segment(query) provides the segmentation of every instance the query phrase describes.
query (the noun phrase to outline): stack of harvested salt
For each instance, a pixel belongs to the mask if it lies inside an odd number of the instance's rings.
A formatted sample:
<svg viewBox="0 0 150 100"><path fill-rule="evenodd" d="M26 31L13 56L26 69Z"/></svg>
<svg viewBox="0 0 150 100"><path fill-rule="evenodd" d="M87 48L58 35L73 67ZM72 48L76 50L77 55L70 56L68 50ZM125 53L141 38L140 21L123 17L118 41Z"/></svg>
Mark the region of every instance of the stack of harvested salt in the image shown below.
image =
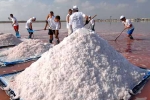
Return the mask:
<svg viewBox="0 0 150 100"><path fill-rule="evenodd" d="M39 56L45 52L50 49L51 45L48 43L44 43L43 41L39 40L34 40L30 39L28 40L27 40L14 47L4 51L0 53L0 56L4 56L3 57L2 61L8 62L13 61L24 59L30 58L32 57Z"/></svg>
<svg viewBox="0 0 150 100"><path fill-rule="evenodd" d="M18 39L12 34L8 33L4 34L5 33L1 33L0 36L0 47L3 46L16 45L20 43L22 42Z"/></svg>
<svg viewBox="0 0 150 100"><path fill-rule="evenodd" d="M135 66L130 63L121 55L115 50L104 40L100 38L98 34L90 32L86 29L83 28L76 31L70 36L66 38L58 45L54 47L47 52L43 54L41 58L20 74L16 76L14 81L10 85L20 97L24 100L117 100L122 99L127 100L130 96L128 92L128 89L135 85L138 81L142 79L142 77L145 73L145 71Z"/></svg>
<svg viewBox="0 0 150 100"><path fill-rule="evenodd" d="M0 32L0 36L1 35L5 33Z"/></svg>

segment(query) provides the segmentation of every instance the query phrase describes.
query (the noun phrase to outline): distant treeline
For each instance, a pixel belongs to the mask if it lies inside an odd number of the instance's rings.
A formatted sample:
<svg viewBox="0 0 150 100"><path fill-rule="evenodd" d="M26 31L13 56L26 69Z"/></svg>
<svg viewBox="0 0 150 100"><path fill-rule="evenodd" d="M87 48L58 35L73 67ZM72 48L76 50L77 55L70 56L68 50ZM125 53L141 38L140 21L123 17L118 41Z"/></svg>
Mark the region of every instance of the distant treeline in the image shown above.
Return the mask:
<svg viewBox="0 0 150 100"><path fill-rule="evenodd" d="M0 21L0 23L13 23L10 21ZM42 23L46 21L36 21L34 22L37 23L41 23L42 22ZM26 23L26 21L17 21L20 23ZM63 22L67 22L65 21L60 21Z"/></svg>
<svg viewBox="0 0 150 100"><path fill-rule="evenodd" d="M117 19L95 19L96 22L119 22L121 20ZM131 21L136 22L142 22L145 21L143 22L150 21L150 18L139 18L135 19L131 19ZM35 21L35 23L44 23L46 21L42 20L40 21ZM11 21L0 21L0 23L11 23ZM26 23L26 21L17 21L20 23ZM61 22L67 22L65 20L61 20Z"/></svg>
<svg viewBox="0 0 150 100"><path fill-rule="evenodd" d="M145 22L150 21L150 18L138 18L134 19L129 19L133 22ZM95 21L102 22L120 22L120 19L98 19Z"/></svg>

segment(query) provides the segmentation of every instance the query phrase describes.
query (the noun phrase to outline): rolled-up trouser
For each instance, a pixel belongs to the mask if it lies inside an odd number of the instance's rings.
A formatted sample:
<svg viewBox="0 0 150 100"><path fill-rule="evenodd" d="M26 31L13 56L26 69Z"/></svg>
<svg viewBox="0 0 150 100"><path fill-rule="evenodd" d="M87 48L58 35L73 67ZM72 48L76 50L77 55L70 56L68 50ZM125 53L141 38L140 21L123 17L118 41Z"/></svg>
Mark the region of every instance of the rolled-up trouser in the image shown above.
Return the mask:
<svg viewBox="0 0 150 100"><path fill-rule="evenodd" d="M33 30L31 29L27 29L28 33L29 33L29 37L27 38L31 39L33 34Z"/></svg>

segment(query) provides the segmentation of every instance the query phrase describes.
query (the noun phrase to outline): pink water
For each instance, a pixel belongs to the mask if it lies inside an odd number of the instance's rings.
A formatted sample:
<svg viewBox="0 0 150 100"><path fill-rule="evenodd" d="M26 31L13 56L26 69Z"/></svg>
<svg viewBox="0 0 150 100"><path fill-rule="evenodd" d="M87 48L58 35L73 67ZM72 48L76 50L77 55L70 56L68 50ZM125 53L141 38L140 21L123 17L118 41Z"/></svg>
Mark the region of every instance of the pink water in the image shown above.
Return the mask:
<svg viewBox="0 0 150 100"><path fill-rule="evenodd" d="M150 22L137 22L133 23L135 28L135 30L133 34L134 40L132 40L128 39L126 32L125 32L120 36L116 42L114 41L115 39L120 33L123 29L123 25L119 22L113 23L108 23L102 22L104 23L96 23L96 25L95 29L98 34L105 39L119 52L125 57L133 64L140 67L148 68L150 69L150 30ZM150 89L150 81L143 89L141 94L137 95L133 100L137 100L135 98L142 98L146 97L147 99L145 100L150 100L150 95L149 97ZM12 27L10 23L4 24L1 23L0 26L0 32L8 33L12 33L15 34ZM42 39L46 41L48 41L49 36L47 35L47 31L40 31L34 33L34 38L37 38ZM60 31L60 40L64 40L62 39L67 35L67 31L65 27L66 27L65 23L62 23L62 28ZM21 23L20 26L20 32L23 38L28 36L28 33L24 27L25 25L25 23ZM35 30L38 29L43 29L45 24L46 23L33 23L33 27ZM87 25L86 27L88 28L89 26Z"/></svg>

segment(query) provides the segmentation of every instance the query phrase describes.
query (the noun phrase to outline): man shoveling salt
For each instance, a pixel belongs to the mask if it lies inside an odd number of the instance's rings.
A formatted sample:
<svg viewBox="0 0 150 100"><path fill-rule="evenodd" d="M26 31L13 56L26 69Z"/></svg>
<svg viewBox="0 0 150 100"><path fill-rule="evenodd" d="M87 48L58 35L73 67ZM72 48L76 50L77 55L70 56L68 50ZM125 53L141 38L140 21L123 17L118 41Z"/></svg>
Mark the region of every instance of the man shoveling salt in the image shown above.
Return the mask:
<svg viewBox="0 0 150 100"><path fill-rule="evenodd" d="M120 15L120 19L124 25L125 28L123 29L126 30L127 29L128 30L127 33L129 38L132 39L133 39L132 32L133 34L134 28L134 27L131 21L130 20L125 18L126 17L122 15L121 17Z"/></svg>
<svg viewBox="0 0 150 100"><path fill-rule="evenodd" d="M36 17L33 17L28 20L27 21L25 27L27 30L29 34L29 37L27 38L31 39L33 35L33 33L32 22L36 21Z"/></svg>
<svg viewBox="0 0 150 100"><path fill-rule="evenodd" d="M19 38L20 38L20 35L18 29L19 31L19 25L17 19L12 15L14 14L10 14L10 17L7 18L10 20L12 20L12 26L13 26L16 33L16 37Z"/></svg>

